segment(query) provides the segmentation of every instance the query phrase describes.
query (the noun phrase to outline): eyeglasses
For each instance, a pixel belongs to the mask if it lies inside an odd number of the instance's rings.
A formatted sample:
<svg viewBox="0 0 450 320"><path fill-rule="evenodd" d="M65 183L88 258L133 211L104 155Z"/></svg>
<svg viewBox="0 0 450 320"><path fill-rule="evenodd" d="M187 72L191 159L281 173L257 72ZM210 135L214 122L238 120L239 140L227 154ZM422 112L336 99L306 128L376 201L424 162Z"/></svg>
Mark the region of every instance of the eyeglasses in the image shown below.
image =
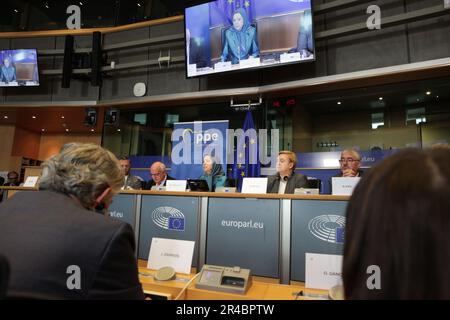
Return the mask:
<svg viewBox="0 0 450 320"><path fill-rule="evenodd" d="M358 162L361 160L357 160L352 158L342 158L339 160L339 164L340 162L341 164L346 162L350 164L352 164L354 162Z"/></svg>
<svg viewBox="0 0 450 320"><path fill-rule="evenodd" d="M157 176L162 175L162 172L157 173L153 174L151 172L151 176Z"/></svg>

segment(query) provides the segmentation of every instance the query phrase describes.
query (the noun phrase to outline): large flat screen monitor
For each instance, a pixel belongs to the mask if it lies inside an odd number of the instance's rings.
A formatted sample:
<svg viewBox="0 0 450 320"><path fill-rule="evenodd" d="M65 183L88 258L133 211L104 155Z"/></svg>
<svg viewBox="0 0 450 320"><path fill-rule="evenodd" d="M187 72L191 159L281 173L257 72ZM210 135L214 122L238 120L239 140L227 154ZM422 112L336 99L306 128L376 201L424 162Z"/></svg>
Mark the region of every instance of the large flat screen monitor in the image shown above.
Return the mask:
<svg viewBox="0 0 450 320"><path fill-rule="evenodd" d="M39 86L39 81L37 59L37 54L36 49L17 49L13 50L0 50L0 87L23 86Z"/></svg>
<svg viewBox="0 0 450 320"><path fill-rule="evenodd" d="M186 60L187 78L216 73L281 65L315 60L315 52L312 7L310 0L217 0L185 9Z"/></svg>

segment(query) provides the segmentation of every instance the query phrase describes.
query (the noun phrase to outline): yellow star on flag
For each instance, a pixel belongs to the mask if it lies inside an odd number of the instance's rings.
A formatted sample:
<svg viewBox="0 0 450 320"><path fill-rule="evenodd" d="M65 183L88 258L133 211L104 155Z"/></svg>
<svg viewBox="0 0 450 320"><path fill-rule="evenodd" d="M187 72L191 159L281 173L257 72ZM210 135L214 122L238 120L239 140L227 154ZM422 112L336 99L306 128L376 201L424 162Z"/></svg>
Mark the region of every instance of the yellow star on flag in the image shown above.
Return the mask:
<svg viewBox="0 0 450 320"><path fill-rule="evenodd" d="M244 177L245 175L244 171L243 173L242 171L241 176Z"/></svg>
<svg viewBox="0 0 450 320"><path fill-rule="evenodd" d="M237 164L239 165L237 166L239 169L243 167L242 166L241 164Z"/></svg>
<svg viewBox="0 0 450 320"><path fill-rule="evenodd" d="M250 2L249 1L245 1L245 5L244 3L245 7L249 8L248 7L250 6Z"/></svg>

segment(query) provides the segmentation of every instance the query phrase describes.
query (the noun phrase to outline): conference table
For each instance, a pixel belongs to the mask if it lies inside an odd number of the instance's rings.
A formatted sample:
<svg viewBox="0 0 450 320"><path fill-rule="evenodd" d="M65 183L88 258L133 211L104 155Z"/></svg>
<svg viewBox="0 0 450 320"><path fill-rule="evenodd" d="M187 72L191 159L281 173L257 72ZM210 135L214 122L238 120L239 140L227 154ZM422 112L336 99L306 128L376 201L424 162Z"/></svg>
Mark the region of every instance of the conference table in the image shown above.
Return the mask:
<svg viewBox="0 0 450 320"><path fill-rule="evenodd" d="M160 238L195 241L192 267L199 271L204 264L226 266L238 266L251 270L252 275L275 280L281 284L287 284L305 281L305 253L341 255L343 251L345 212L349 196L317 195L294 195L188 192L146 191L134 190L121 192L115 196L109 210L111 216L129 223L134 229L137 246L136 256L140 260L148 260L151 241L155 237ZM20 187L1 187L8 198L17 192L35 192L37 189Z"/></svg>

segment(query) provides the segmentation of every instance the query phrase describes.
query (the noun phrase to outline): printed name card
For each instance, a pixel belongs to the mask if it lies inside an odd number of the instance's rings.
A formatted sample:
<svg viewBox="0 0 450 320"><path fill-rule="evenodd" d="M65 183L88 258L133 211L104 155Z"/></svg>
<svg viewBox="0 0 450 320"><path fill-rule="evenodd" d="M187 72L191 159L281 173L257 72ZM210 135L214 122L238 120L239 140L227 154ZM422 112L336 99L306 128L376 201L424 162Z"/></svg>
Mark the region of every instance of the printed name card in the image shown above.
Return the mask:
<svg viewBox="0 0 450 320"><path fill-rule="evenodd" d="M232 66L231 61L227 61L229 62L219 62L214 65L214 69L217 71L224 71L231 70Z"/></svg>
<svg viewBox="0 0 450 320"><path fill-rule="evenodd" d="M241 68L256 67L260 65L260 60L259 58L249 57L248 59L244 59L239 61L239 64Z"/></svg>
<svg viewBox="0 0 450 320"><path fill-rule="evenodd" d="M305 286L307 288L328 290L337 285L342 285L342 267L343 255L334 255L320 254L306 253Z"/></svg>
<svg viewBox="0 0 450 320"><path fill-rule="evenodd" d="M243 181L242 189L241 193L258 194L265 194L267 191L267 178L244 178Z"/></svg>
<svg viewBox="0 0 450 320"><path fill-rule="evenodd" d="M148 260L147 268L156 270L168 266L172 267L176 272L190 274L195 242L193 241L178 240L159 238L152 238Z"/></svg>
<svg viewBox="0 0 450 320"><path fill-rule="evenodd" d="M39 176L28 176L23 185L23 187L35 187L39 179Z"/></svg>
<svg viewBox="0 0 450 320"><path fill-rule="evenodd" d="M332 194L335 195L351 195L354 189L358 183L360 179L360 177L333 177L332 180Z"/></svg>
<svg viewBox="0 0 450 320"><path fill-rule="evenodd" d="M187 180L167 180L166 182L166 186L165 190L168 191L172 191L185 192L186 190Z"/></svg>
<svg viewBox="0 0 450 320"><path fill-rule="evenodd" d="M280 61L281 63L297 61L301 60L300 52L296 52L292 53L285 53L280 55Z"/></svg>

